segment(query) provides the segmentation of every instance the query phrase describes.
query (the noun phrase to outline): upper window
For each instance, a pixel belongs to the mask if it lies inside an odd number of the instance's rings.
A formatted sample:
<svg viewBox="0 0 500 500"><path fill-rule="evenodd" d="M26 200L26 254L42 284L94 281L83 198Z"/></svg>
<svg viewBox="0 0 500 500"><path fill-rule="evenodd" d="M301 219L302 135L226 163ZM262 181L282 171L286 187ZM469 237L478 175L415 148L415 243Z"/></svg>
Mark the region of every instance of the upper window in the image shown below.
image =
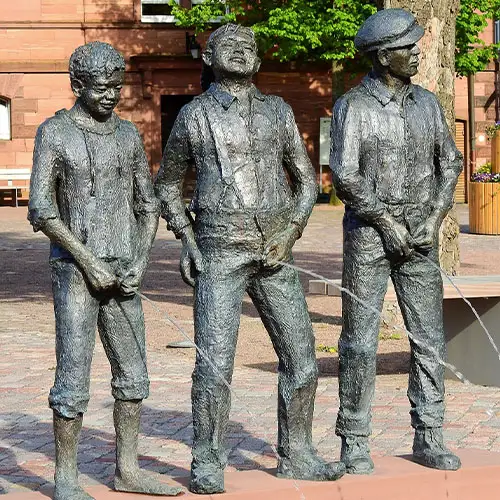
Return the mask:
<svg viewBox="0 0 500 500"><path fill-rule="evenodd" d="M172 6L170 5L170 0L141 0L141 22L172 23L176 21L172 13ZM180 5L180 0L174 0Z"/></svg>
<svg viewBox="0 0 500 500"><path fill-rule="evenodd" d="M141 22L162 23L174 23L176 20L172 14L171 0L141 0ZM175 2L183 7L190 7L194 5L202 4L205 0L175 0Z"/></svg>
<svg viewBox="0 0 500 500"><path fill-rule="evenodd" d="M10 108L10 101L6 98L0 97L0 140L10 140L11 138Z"/></svg>

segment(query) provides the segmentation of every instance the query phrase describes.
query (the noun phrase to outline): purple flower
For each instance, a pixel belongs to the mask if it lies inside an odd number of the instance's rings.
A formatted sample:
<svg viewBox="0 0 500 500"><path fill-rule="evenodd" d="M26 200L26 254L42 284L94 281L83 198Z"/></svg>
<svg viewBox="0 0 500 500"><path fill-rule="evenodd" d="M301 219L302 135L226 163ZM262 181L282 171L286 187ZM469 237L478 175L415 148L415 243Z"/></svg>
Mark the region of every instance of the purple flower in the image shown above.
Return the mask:
<svg viewBox="0 0 500 500"><path fill-rule="evenodd" d="M498 174L474 172L471 176L471 181L473 182L488 183L492 182L495 183L499 183L500 181L500 174Z"/></svg>

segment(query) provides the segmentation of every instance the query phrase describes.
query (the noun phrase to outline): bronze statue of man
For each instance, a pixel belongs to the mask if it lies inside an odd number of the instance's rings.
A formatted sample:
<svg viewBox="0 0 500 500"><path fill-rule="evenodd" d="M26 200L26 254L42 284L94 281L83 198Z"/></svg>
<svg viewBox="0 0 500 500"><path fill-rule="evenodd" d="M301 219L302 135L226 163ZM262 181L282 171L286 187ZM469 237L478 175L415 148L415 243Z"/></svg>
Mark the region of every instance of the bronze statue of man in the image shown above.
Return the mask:
<svg viewBox="0 0 500 500"><path fill-rule="evenodd" d="M335 432L342 438L341 460L345 463L348 473L367 474L373 470L368 444L376 369L376 355L380 320L374 309L381 311L389 277L393 282L406 327L418 341L410 338L411 354L408 395L411 406L411 423L415 430L412 460L432 468L454 470L460 468L460 459L444 447L442 431L444 412L444 369L433 353L445 358L445 344L442 314L443 285L438 263L439 229L453 202L454 191L463 160L452 139L441 108L434 94L410 82L418 70L419 50L416 44L424 32L412 14L402 9L386 9L378 12L366 20L355 38L356 48L370 56L374 67L361 83L336 102L332 122L332 146L330 163L337 192L345 204L343 285L361 299L363 304L346 293L342 295L343 327L339 343L339 382L340 406Z"/></svg>
<svg viewBox="0 0 500 500"><path fill-rule="evenodd" d="M181 269L185 280L195 285L195 343L210 357L211 363L198 354L193 375L192 400L194 435L190 491L203 494L224 492L224 468L227 460L224 439L230 407L230 392L222 377L231 382L243 296L248 292L264 323L279 359L278 418L279 476L318 480L335 480L344 473L342 464L328 464L318 457L311 443L311 430L318 373L315 356L314 337L303 291L296 271L280 264L292 262L291 249L306 225L317 196L316 178L290 108L281 98L262 94L251 82L260 65L254 34L251 29L231 24L220 28L211 35L203 57L206 68L212 70L215 80L208 90L181 110L165 149L161 168L155 183L156 194L161 200L161 212L169 227L183 243ZM197 177L195 195L190 208L197 215L193 226L184 204L180 187L189 164L195 165Z"/></svg>
<svg viewBox="0 0 500 500"><path fill-rule="evenodd" d="M109 44L92 42L76 49L70 59L70 80L77 101L71 109L59 111L40 126L36 136L28 216L35 231L42 230L51 240L50 258L56 325L56 354L57 362L54 385L50 392L49 403L52 408L56 450L55 486L54 499L59 500L84 500L92 498L78 485L77 449L83 416L88 404L90 370L97 328L111 366L116 438L116 470L114 484L115 490L162 495L176 495L182 490L161 483L138 467L137 444L142 400L149 395L149 381L146 367L145 330L141 301L136 293L145 273L158 222L159 206L154 194L148 163L139 133L131 122L120 119L113 111L119 101L124 78L125 64L123 57Z"/></svg>

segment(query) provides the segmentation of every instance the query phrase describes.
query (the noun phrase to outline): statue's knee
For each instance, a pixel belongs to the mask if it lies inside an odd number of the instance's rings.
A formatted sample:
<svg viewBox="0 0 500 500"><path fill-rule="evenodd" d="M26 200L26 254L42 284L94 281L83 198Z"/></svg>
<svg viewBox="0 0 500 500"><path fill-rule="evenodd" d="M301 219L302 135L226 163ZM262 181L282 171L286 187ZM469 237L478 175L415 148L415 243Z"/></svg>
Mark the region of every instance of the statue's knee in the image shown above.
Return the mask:
<svg viewBox="0 0 500 500"><path fill-rule="evenodd" d="M376 357L377 347L377 343L370 341L366 339L363 339L359 341L339 341L339 353L341 357L345 357L351 359L359 358L364 359L370 359Z"/></svg>
<svg viewBox="0 0 500 500"><path fill-rule="evenodd" d="M201 369L195 369L192 376L193 384L193 389L195 388L202 391L219 391L224 388L228 389L228 385L231 385L232 373L228 370L221 370L215 371L211 368L207 370Z"/></svg>
<svg viewBox="0 0 500 500"><path fill-rule="evenodd" d="M307 364L307 366L302 366L296 369L291 369L280 372L282 379L287 381L292 386L297 389L305 387L308 387L317 383L319 372L316 360L314 360Z"/></svg>

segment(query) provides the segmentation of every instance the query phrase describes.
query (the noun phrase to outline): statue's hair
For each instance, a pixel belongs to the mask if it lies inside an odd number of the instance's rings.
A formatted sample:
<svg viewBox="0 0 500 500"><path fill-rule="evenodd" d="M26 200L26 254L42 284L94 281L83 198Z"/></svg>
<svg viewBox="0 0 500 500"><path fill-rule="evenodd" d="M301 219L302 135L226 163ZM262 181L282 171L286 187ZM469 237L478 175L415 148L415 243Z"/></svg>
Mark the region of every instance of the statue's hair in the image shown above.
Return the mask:
<svg viewBox="0 0 500 500"><path fill-rule="evenodd" d="M209 38L204 52L207 54L211 54L218 39L224 35L234 33L242 33L249 36L257 49L257 45L254 32L251 28L231 23L229 23L220 27L211 34ZM215 76L211 67L204 63L203 64L201 78L201 86L203 91L207 90L215 80Z"/></svg>
<svg viewBox="0 0 500 500"><path fill-rule="evenodd" d="M249 36L256 47L256 41L254 32L251 28L231 23L229 23L222 26L213 32L208 39L205 51L207 54L212 52L216 42L221 36L232 33L242 33Z"/></svg>
<svg viewBox="0 0 500 500"><path fill-rule="evenodd" d="M116 71L125 71L125 61L122 55L108 43L94 41L81 46L76 49L71 56L69 64L69 68L70 78L85 81L94 76L104 74L109 77Z"/></svg>

